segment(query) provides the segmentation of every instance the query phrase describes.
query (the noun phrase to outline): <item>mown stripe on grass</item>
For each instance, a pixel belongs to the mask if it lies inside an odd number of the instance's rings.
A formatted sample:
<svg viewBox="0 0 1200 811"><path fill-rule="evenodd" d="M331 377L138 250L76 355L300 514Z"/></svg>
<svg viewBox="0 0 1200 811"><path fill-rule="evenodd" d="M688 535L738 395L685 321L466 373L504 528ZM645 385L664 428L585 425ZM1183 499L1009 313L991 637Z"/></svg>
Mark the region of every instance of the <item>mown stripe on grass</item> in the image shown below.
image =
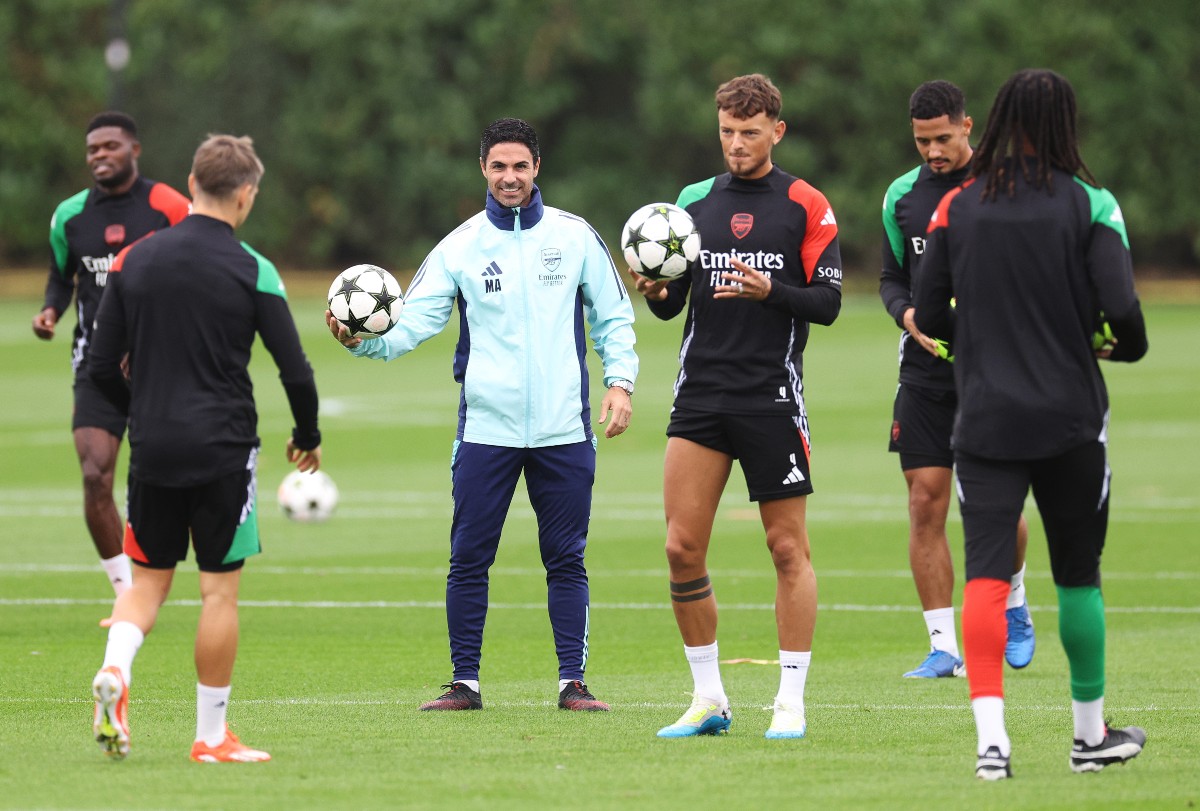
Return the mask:
<svg viewBox="0 0 1200 811"><path fill-rule="evenodd" d="M275 566L250 563L247 569L255 574L289 576L364 576L444 578L447 572L445 567L363 566ZM7 563L0 563L0 575L93 573L101 570L99 564ZM912 575L908 569L867 570L863 569L817 569L817 578L878 579L910 579ZM1147 581L1186 581L1200 579L1200 571L1105 572L1104 580ZM626 578L634 577L667 578L668 574L664 564L664 569L622 569L605 566L589 570L589 577L593 579L609 577ZM775 569L766 566L749 570L712 569L714 574L722 578L776 578ZM494 566L489 570L492 575L511 577L545 577L543 568ZM1052 574L1046 570L1026 573L1025 579L1049 580Z"/></svg>
<svg viewBox="0 0 1200 811"><path fill-rule="evenodd" d="M306 601L281 600L239 600L240 608L332 609L444 609L445 605L442 601ZM111 605L112 599L42 598L0 598L0 606L64 606ZM1106 606L1105 611L1111 614L1200 614L1200 606ZM914 611L912 605L878 605L833 603L818 605L820 611L885 613ZM615 603L600 602L590 604L593 610L663 611L667 602L642 602ZM491 602L488 610L546 610L545 602L527 603ZM722 603L721 610L774 611L774 603ZM164 606L187 607L199 607L202 601L193 599L168 600ZM1057 612L1057 606L1029 606L1032 613Z"/></svg>
<svg viewBox="0 0 1200 811"><path fill-rule="evenodd" d="M909 712L950 711L972 713L969 702L949 704L920 703L916 704L830 703L805 701L806 710L885 712ZM401 699L242 698L235 698L236 705L363 707L392 706L413 707L412 701ZM94 703L93 698L61 697L0 696L0 704L81 705ZM1200 711L1200 705L1175 705L1123 706L1119 707L1122 713L1162 712L1169 713L1188 713ZM168 706L195 707L195 698L142 698L130 696L130 704ZM548 708L557 706L555 701L531 701L497 700L489 698L486 705L491 708ZM618 709L633 708L670 710L679 708L682 702L620 701ZM1070 703L1056 705L1019 705L1009 710L1023 713L1058 713L1070 711ZM731 699L731 708L748 713L760 708L764 713L772 711L772 707L753 702L744 704Z"/></svg>

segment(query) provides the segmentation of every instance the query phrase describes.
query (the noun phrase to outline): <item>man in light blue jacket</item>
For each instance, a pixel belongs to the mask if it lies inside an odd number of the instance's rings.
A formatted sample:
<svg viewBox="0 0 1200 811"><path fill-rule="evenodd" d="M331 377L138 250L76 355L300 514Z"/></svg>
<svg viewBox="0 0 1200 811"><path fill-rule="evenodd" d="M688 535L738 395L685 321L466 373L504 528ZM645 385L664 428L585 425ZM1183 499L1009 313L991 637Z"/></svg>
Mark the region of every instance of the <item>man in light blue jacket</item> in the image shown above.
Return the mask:
<svg viewBox="0 0 1200 811"><path fill-rule="evenodd" d="M354 355L391 361L443 330L457 300L461 330L452 370L461 387L458 428L451 463L454 506L446 600L453 675L443 695L421 706L422 710L480 710L479 664L488 599L488 577L517 481L522 473L538 523L541 558L547 571L548 607L559 663L559 708L602 712L610 708L591 694L583 681L588 651L589 591L584 559L595 467L596 438L591 428L586 348L589 336L603 363L605 391L598 420L609 439L626 431L632 412L630 399L638 369L631 302L605 244L585 220L544 204L534 181L541 165L537 134L525 121L509 118L491 123L481 135L480 165L488 186L485 209L452 231L429 254L410 285L400 322L383 337L361 341L327 313L330 330Z"/></svg>

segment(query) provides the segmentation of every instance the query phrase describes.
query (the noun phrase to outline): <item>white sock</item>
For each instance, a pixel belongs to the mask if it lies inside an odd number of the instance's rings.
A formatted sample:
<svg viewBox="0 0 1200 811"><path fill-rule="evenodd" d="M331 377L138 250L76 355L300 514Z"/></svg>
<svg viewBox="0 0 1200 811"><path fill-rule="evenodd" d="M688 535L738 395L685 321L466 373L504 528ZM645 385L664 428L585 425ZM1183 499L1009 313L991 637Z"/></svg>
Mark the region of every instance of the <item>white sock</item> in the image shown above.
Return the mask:
<svg viewBox="0 0 1200 811"><path fill-rule="evenodd" d="M1025 604L1026 600L1026 594L1023 582L1027 565L1023 564L1020 570L1013 574L1010 581L1010 590L1007 599L1006 609L1011 609Z"/></svg>
<svg viewBox="0 0 1200 811"><path fill-rule="evenodd" d="M112 625L109 630L108 639L102 669L107 667L114 666L120 670L127 686L131 683L131 670L133 661L144 640L145 636L137 625L128 621L121 621Z"/></svg>
<svg viewBox="0 0 1200 811"><path fill-rule="evenodd" d="M715 642L710 645L693 647L684 646L685 656L689 663L693 677L695 694L724 704L728 703L719 672L718 644Z"/></svg>
<svg viewBox="0 0 1200 811"><path fill-rule="evenodd" d="M1004 701L1002 697L985 696L971 700L972 708L976 721L978 740L978 755L982 756L990 746L998 746L1003 757L1011 756L1011 743L1004 724Z"/></svg>
<svg viewBox="0 0 1200 811"><path fill-rule="evenodd" d="M559 689L560 694L564 688L565 689L567 685L572 683L577 680L571 679L559 679ZM582 682L582 678L578 681Z"/></svg>
<svg viewBox="0 0 1200 811"><path fill-rule="evenodd" d="M780 703L797 708L803 708L805 683L811 659L811 651L799 652L780 650L779 655L781 670L780 687L776 699Z"/></svg>
<svg viewBox="0 0 1200 811"><path fill-rule="evenodd" d="M115 592L118 596L128 589L132 584L132 574L130 561L127 555L122 553L110 558L102 559L101 563Z"/></svg>
<svg viewBox="0 0 1200 811"><path fill-rule="evenodd" d="M477 693L480 691L479 680L455 679L453 681L464 685L468 687L472 690Z"/></svg>
<svg viewBox="0 0 1200 811"><path fill-rule="evenodd" d="M1083 702L1072 700L1072 710L1074 721L1074 739L1083 740L1088 746L1095 746L1102 742L1106 733L1106 729L1103 718L1103 697L1092 701Z"/></svg>
<svg viewBox="0 0 1200 811"><path fill-rule="evenodd" d="M955 609L951 606L944 608L934 609L923 612L932 649L944 651L952 655L956 658L960 658L955 625Z"/></svg>
<svg viewBox="0 0 1200 811"><path fill-rule="evenodd" d="M231 686L213 687L197 683L197 724L196 741L202 741L210 747L217 747L224 741L226 733L226 722L228 703L231 692Z"/></svg>

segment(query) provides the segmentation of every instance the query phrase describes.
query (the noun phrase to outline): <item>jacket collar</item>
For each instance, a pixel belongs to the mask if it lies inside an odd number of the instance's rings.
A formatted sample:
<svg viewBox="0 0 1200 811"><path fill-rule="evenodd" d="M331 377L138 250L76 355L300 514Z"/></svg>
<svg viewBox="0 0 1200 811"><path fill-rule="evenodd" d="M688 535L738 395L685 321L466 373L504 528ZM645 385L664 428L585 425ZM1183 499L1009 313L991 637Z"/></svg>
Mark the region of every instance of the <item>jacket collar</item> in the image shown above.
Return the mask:
<svg viewBox="0 0 1200 811"><path fill-rule="evenodd" d="M485 210L488 218L493 225L501 230L515 231L518 210L520 219L520 230L526 230L536 225L543 217L544 209L539 188L535 183L528 206L515 210L501 205L488 190L486 194Z"/></svg>

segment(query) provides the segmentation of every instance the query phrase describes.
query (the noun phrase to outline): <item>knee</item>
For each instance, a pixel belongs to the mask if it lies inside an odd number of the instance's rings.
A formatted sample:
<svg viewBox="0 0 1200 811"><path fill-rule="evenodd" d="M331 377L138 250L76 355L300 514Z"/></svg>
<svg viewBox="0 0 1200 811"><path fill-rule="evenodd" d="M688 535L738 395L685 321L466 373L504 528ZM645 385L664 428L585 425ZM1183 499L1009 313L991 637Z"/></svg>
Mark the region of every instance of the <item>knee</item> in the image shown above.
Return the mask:
<svg viewBox="0 0 1200 811"><path fill-rule="evenodd" d="M811 557L807 535L803 533L799 535L782 533L778 535L768 535L768 545L774 565L778 573L785 575L796 575L811 568Z"/></svg>
<svg viewBox="0 0 1200 811"><path fill-rule="evenodd" d="M911 519L917 524L939 524L944 525L948 510L949 498L948 493L927 487L916 481L909 492L909 510Z"/></svg>
<svg viewBox="0 0 1200 811"><path fill-rule="evenodd" d="M111 498L113 489L113 475L99 472L90 472L85 469L83 477L83 486L85 497L89 499L104 499Z"/></svg>
<svg viewBox="0 0 1200 811"><path fill-rule="evenodd" d="M668 533L665 550L669 566L672 572L691 569L703 568L705 564L705 547L694 539L685 536Z"/></svg>
<svg viewBox="0 0 1200 811"><path fill-rule="evenodd" d="M207 611L226 612L231 611L236 612L238 604L238 599L236 594L231 594L224 591L216 591L207 594L203 594L201 599L203 611ZM163 597L165 601L166 595L164 592Z"/></svg>
<svg viewBox="0 0 1200 811"><path fill-rule="evenodd" d="M81 469L84 489L86 494L90 496L101 496L112 493L114 479L114 466L102 459L98 459L92 456L85 456L81 461Z"/></svg>

